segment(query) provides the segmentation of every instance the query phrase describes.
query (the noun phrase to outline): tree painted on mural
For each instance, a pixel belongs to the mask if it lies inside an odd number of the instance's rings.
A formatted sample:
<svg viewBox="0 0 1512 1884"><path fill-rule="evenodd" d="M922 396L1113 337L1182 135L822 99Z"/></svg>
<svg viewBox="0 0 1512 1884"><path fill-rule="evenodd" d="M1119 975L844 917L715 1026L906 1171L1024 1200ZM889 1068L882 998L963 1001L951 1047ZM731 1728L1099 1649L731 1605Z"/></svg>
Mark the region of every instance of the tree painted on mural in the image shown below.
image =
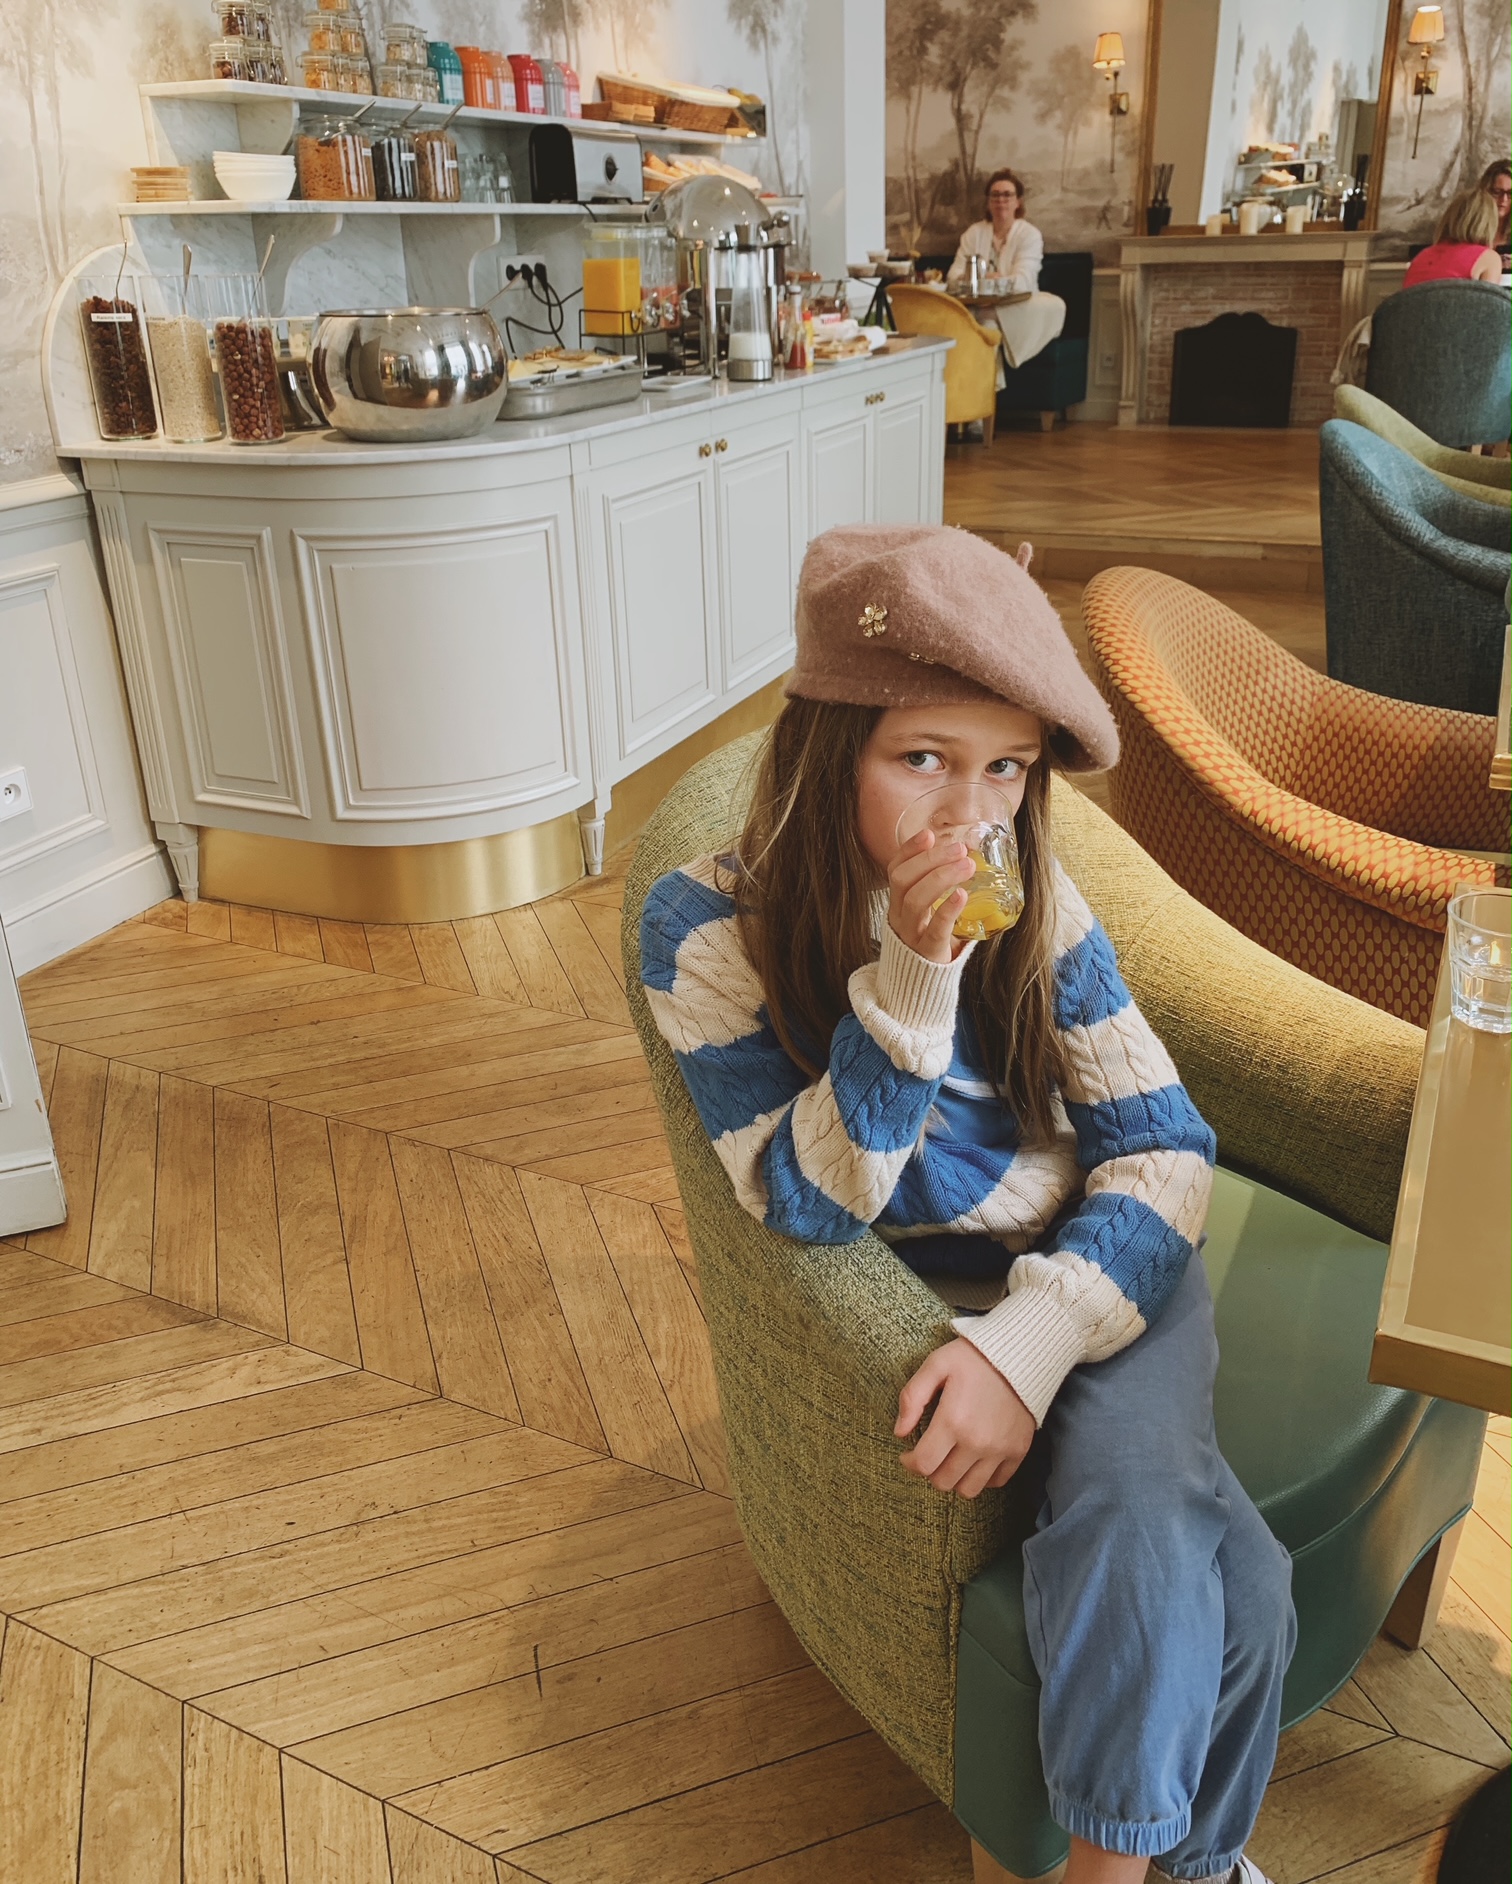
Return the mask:
<svg viewBox="0 0 1512 1884"><path fill-rule="evenodd" d="M914 0L911 6L895 0L888 6L886 68L889 93L903 104L903 173L908 231L902 247L914 247L920 239L929 215L920 168L919 139L924 103L932 82L931 54L944 25L946 10L941 0Z"/></svg>
<svg viewBox="0 0 1512 1884"><path fill-rule="evenodd" d="M768 120L771 133L769 146L776 171L778 195L788 195L788 178L780 139L776 133L775 119L779 104L773 57L774 42L780 39L782 26L788 12L788 0L726 0L727 18L752 49L762 55L766 74Z"/></svg>
<svg viewBox="0 0 1512 1884"><path fill-rule="evenodd" d="M1053 126L1060 138L1059 183L1063 190L1070 186L1078 133L1097 108L1100 82L1082 45L1067 42L1047 60L1043 73L1029 85L1029 94L1034 102L1034 116L1037 123Z"/></svg>
<svg viewBox="0 0 1512 1884"><path fill-rule="evenodd" d="M1313 111L1312 88L1318 65L1318 52L1304 25L1298 24L1287 50L1282 108L1285 140L1304 144L1309 134Z"/></svg>
<svg viewBox="0 0 1512 1884"><path fill-rule="evenodd" d="M666 10L668 0L588 0L592 18L608 30L615 70L630 70L637 55L653 43L659 23Z"/></svg>
<svg viewBox="0 0 1512 1884"><path fill-rule="evenodd" d="M960 203L964 209L975 201L979 179L978 156L984 124L993 107L1016 89L1023 67L1023 44L1008 37L1013 24L1037 17L1038 0L967 0L946 13L930 58L930 71L936 85L946 96L955 131Z"/></svg>

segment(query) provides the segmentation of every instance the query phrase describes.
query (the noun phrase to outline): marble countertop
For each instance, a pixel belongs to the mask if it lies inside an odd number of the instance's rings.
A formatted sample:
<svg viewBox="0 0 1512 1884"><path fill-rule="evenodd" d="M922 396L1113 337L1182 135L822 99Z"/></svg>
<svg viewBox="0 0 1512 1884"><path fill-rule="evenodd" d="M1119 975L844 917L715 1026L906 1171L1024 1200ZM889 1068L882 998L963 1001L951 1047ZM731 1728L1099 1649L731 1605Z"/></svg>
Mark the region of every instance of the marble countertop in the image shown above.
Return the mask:
<svg viewBox="0 0 1512 1884"><path fill-rule="evenodd" d="M837 379L874 373L909 356L948 349L954 342L937 336L894 336L870 357L819 364L806 373L787 373L779 368L770 382L733 385L721 379L696 392L644 393L634 400L547 420L494 423L477 437L415 445L366 443L327 431L288 434L280 443L254 446L236 445L225 439L208 443L91 440L58 445L60 457L170 464L212 464L247 469L262 465L350 467L500 456L549 449L673 417L718 412Z"/></svg>

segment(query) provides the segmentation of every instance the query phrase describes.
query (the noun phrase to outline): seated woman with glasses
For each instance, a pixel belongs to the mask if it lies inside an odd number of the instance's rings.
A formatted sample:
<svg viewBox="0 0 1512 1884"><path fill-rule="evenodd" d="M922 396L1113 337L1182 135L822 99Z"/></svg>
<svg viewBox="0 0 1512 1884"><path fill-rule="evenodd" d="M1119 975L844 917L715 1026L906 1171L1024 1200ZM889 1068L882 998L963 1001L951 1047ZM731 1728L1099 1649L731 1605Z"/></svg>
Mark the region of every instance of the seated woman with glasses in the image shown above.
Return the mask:
<svg viewBox="0 0 1512 1884"><path fill-rule="evenodd" d="M966 228L947 278L947 286L958 291L970 285L973 257L977 258L977 290L993 296L1028 296L981 310L983 318L996 324L1003 336L1003 354L1009 367L1017 368L1033 358L1061 333L1067 315L1064 300L1037 289L1045 245L1040 231L1025 219L1025 185L1011 168L999 168L988 178L985 192L988 217Z"/></svg>
<svg viewBox="0 0 1512 1884"><path fill-rule="evenodd" d="M1504 259L1512 252L1512 163L1504 157L1490 163L1480 180L1480 188L1490 194L1497 208L1498 222L1493 245Z"/></svg>
<svg viewBox="0 0 1512 1884"><path fill-rule="evenodd" d="M1456 195L1441 215L1435 233L1433 244L1419 251L1409 264L1402 286L1408 288L1430 281L1460 278L1496 282L1502 277L1502 258L1493 244L1498 231L1498 206L1490 191L1477 186Z"/></svg>

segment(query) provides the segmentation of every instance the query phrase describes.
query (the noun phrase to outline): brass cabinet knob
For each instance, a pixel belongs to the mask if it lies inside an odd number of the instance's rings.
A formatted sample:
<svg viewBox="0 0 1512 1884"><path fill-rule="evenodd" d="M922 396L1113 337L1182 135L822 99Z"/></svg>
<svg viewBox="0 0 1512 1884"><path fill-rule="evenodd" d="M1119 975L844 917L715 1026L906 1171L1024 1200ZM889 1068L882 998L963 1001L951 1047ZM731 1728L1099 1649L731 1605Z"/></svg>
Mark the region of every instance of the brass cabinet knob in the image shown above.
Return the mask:
<svg viewBox="0 0 1512 1884"><path fill-rule="evenodd" d="M713 448L710 443L704 442L698 446L698 455L702 458L707 458L711 456Z"/></svg>
<svg viewBox="0 0 1512 1884"><path fill-rule="evenodd" d="M886 397L885 391L878 391L866 395L865 402L868 405L876 405L884 402Z"/></svg>
<svg viewBox="0 0 1512 1884"><path fill-rule="evenodd" d="M720 438L715 441L715 450L720 453L724 453L728 448L728 440L725 438Z"/></svg>

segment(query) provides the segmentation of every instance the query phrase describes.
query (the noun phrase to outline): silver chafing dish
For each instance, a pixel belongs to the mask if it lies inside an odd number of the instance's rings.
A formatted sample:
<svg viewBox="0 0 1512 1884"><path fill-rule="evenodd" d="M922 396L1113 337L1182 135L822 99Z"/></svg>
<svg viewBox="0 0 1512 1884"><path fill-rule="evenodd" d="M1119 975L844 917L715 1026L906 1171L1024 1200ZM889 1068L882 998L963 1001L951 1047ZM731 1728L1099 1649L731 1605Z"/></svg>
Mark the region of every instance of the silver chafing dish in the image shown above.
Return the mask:
<svg viewBox="0 0 1512 1884"><path fill-rule="evenodd" d="M310 344L310 380L328 423L352 438L370 442L419 443L464 438L484 430L496 417L508 391L505 344L490 314L480 309L397 308L322 312Z"/></svg>

